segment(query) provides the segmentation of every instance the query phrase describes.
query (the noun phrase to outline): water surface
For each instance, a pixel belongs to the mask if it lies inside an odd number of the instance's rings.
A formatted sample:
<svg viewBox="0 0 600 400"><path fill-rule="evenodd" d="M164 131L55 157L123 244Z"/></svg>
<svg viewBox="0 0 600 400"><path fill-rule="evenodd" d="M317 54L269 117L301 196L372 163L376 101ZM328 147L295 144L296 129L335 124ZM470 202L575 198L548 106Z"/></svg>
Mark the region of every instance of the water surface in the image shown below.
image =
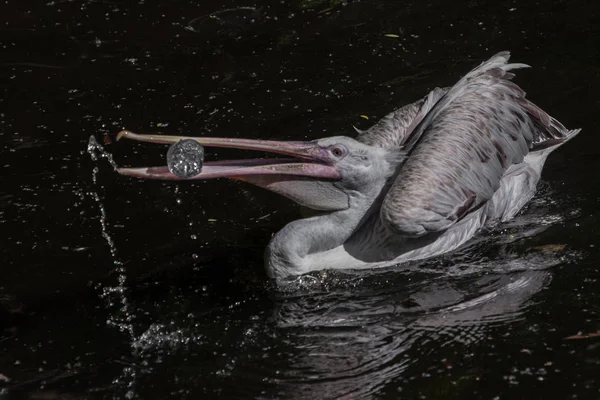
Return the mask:
<svg viewBox="0 0 600 400"><path fill-rule="evenodd" d="M515 2L371 1L216 2L170 1L59 1L29 2L6 0L2 5L1 45L0 152L2 171L0 198L1 259L0 304L0 399L60 399L333 398L435 399L496 398L600 398L600 339L582 336L600 331L598 224L600 145L596 131L600 106L595 89L599 83L598 6L586 1ZM298 208L275 195L239 183L218 181L179 184L131 180L116 174L106 153L121 165L163 164L167 148L127 142L111 143L119 129L271 139L309 139L340 134L353 135L353 125L363 130L397 107L416 100L436 86L448 86L482 60L501 50L512 50L514 60L532 65L534 69L519 71L516 79L531 99L570 128L583 128L581 135L549 157L536 198L512 222L484 232L463 249L444 257L385 271L317 273L278 289L265 277L261 254L272 233L300 214ZM236 151L217 150L206 157L240 157ZM90 135L99 144L88 149Z"/></svg>

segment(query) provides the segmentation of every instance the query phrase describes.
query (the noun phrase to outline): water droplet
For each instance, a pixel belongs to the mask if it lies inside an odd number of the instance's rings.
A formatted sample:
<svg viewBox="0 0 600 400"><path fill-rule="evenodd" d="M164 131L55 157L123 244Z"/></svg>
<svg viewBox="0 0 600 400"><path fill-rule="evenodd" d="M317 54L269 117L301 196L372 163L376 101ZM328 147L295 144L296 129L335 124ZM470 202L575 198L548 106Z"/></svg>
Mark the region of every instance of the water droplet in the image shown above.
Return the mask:
<svg viewBox="0 0 600 400"><path fill-rule="evenodd" d="M170 146L167 155L167 160L169 171L181 178L188 178L199 174L202 170L204 155L204 149L199 143L194 140L188 139L184 139Z"/></svg>

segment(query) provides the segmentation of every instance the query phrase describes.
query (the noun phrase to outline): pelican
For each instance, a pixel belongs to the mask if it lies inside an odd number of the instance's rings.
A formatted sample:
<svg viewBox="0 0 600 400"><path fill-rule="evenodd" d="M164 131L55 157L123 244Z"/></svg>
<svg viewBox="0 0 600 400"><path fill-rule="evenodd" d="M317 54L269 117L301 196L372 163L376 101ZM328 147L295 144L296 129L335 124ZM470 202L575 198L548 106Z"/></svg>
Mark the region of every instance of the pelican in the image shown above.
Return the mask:
<svg viewBox="0 0 600 400"><path fill-rule="evenodd" d="M167 166L117 169L120 174L138 178L167 180L229 178L253 184L285 196L302 206L314 210L311 216L290 222L272 237L265 251L266 275L279 280L325 269L361 269L387 267L443 254L458 248L485 226L509 220L533 197L544 163L550 153L578 134L580 130L567 130L562 124L525 98L525 92L510 80L515 76L511 71L529 66L525 64L509 63L510 52L500 52L470 71L452 87L435 89L426 96L387 115L368 130L359 132L357 137L337 136L308 141L280 141L137 134L129 131L121 131L117 137L146 142L168 144L190 138L205 146L264 151L285 156L278 158L206 162L201 173L191 178L182 178L170 173Z"/></svg>

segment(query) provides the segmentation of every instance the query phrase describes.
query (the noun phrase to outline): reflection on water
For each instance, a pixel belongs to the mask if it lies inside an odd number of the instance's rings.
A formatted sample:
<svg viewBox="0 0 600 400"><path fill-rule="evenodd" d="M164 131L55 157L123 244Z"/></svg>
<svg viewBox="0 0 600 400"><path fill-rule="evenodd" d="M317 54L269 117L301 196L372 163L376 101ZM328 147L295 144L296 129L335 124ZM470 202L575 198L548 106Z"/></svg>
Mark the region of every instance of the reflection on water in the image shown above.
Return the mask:
<svg viewBox="0 0 600 400"><path fill-rule="evenodd" d="M486 339L487 333L496 326L516 320L524 313L528 301L550 282L550 273L545 271L528 271L507 275L469 276L453 280L424 278L409 284L410 275L405 276L377 294L360 285L343 286L323 293L309 293L295 298L281 299L275 313L276 326L287 336L291 350L287 357L288 364L274 380L278 385L279 395L297 398L334 397L345 395L364 395L376 393L393 380L401 386L402 372L427 354L420 354L419 348L430 345L440 348L458 342L465 347Z"/></svg>
<svg viewBox="0 0 600 400"><path fill-rule="evenodd" d="M440 368L450 368L435 354L446 346L465 348L485 340L493 329L521 319L534 295L549 284L551 275L546 271L525 271L511 274L476 276L470 275L449 280L438 277L392 274L388 276L354 278L329 276L320 282L321 288L309 287L302 291L278 292L272 310L266 316L256 315L243 320L239 312L223 310L206 314L203 323L193 316L194 310L183 307L179 312L168 315L163 323L152 323L148 329L131 342L134 352L130 363L139 367L125 366L120 377L116 379L118 398L125 393L133 397L144 398L144 387L157 376L170 376L164 384L177 388L177 379L189 379L186 393L198 393L205 381L227 377L232 383L218 390L231 395L263 395L267 398L330 398L373 395L392 382L401 387L405 370L428 358ZM214 331L223 330L217 338L206 325L211 317ZM187 367L178 365L183 356Z"/></svg>

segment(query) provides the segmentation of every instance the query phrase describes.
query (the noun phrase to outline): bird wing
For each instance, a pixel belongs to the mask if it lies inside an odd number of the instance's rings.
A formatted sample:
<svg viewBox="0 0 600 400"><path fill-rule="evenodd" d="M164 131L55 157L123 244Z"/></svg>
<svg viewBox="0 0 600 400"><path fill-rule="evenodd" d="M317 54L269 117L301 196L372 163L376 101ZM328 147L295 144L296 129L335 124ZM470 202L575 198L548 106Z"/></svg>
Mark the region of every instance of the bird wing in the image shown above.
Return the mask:
<svg viewBox="0 0 600 400"><path fill-rule="evenodd" d="M401 149L410 137L414 130L434 106L444 95L450 88L436 88L423 98L415 102L402 107L387 115L370 128L364 131L360 131L356 139L364 144L387 149L392 149L396 148Z"/></svg>
<svg viewBox="0 0 600 400"><path fill-rule="evenodd" d="M501 52L480 65L465 76L442 97L424 117L405 143L403 151L409 152L407 160L398 170L397 174L382 204L379 217L386 228L399 235L414 237L445 230L487 202L499 187L502 176L512 164L521 163L533 145L554 139L562 139L568 132L562 125L526 99L524 91L509 80L515 75L508 71L529 66L522 64L508 64L509 52Z"/></svg>

